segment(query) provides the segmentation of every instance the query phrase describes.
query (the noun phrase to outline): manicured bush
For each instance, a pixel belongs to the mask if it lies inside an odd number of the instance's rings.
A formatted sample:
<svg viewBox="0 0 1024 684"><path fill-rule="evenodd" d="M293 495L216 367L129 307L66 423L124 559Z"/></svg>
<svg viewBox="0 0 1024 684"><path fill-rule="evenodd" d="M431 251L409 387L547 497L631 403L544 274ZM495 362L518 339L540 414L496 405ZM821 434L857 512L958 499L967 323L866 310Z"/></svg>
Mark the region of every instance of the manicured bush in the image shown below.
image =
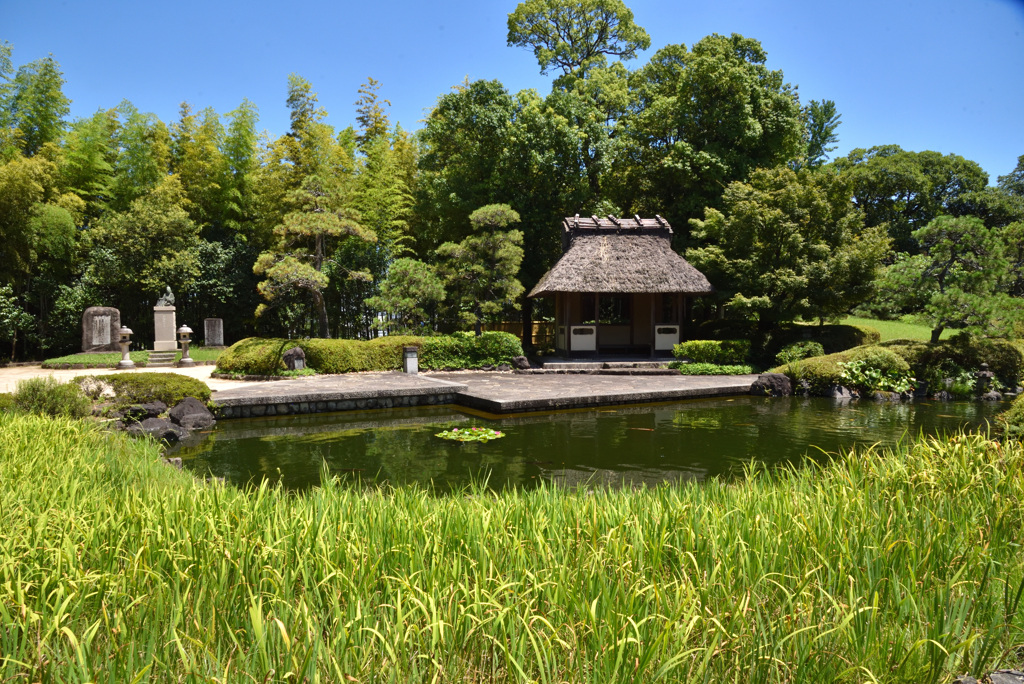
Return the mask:
<svg viewBox="0 0 1024 684"><path fill-rule="evenodd" d="M250 375L273 375L285 368L282 358L283 353L292 347L299 345L299 341L273 338L247 338L237 342L223 352L217 360L216 371L224 373L234 373Z"/></svg>
<svg viewBox="0 0 1024 684"><path fill-rule="evenodd" d="M825 353L823 346L818 341L805 340L794 342L784 346L780 352L776 354L775 359L776 364L783 364L790 363L804 359L824 355Z"/></svg>
<svg viewBox="0 0 1024 684"><path fill-rule="evenodd" d="M306 355L306 365L320 373L337 374L352 372L398 370L402 367L403 346L419 346L424 338L413 336L387 336L365 340L331 339L314 339L298 341L296 345L302 347Z"/></svg>
<svg viewBox="0 0 1024 684"><path fill-rule="evenodd" d="M740 364L725 365L708 363L692 363L670 362L667 366L679 370L682 375L737 375L750 374L754 372L750 365Z"/></svg>
<svg viewBox="0 0 1024 684"><path fill-rule="evenodd" d="M963 333L937 344L905 339L892 340L878 345L896 353L906 360L918 379L926 380L934 389L943 378L954 378L964 372L971 373L977 371L982 363L987 363L989 368L1005 386L1018 386L1024 373L1024 352L1019 341L976 338Z"/></svg>
<svg viewBox="0 0 1024 684"><path fill-rule="evenodd" d="M751 345L749 340L691 340L674 345L673 353L676 358L688 359L695 363L724 364L741 364L749 358Z"/></svg>
<svg viewBox="0 0 1024 684"><path fill-rule="evenodd" d="M61 382L52 376L45 376L18 381L13 397L13 407L22 411L55 417L83 418L91 413L91 403L77 384Z"/></svg>
<svg viewBox="0 0 1024 684"><path fill-rule="evenodd" d="M511 363L512 357L524 354L519 338L508 332L484 332L480 337L469 334L429 337L391 335L365 340L327 339L294 340L251 338L240 341L222 353L217 362L218 372L248 375L279 375L286 369L281 358L286 350L298 346L304 350L307 367L326 374L338 374L351 372L400 370L402 366L403 346L415 346L419 348L419 367L424 370L461 369Z"/></svg>
<svg viewBox="0 0 1024 684"><path fill-rule="evenodd" d="M139 373L116 374L101 376L86 376L74 379L80 385L104 383L110 387L118 404L128 404L145 403L158 400L172 407L186 397L193 397L204 402L210 400L211 392L206 384L194 378L174 373L145 372Z"/></svg>
<svg viewBox="0 0 1024 684"><path fill-rule="evenodd" d="M844 368L838 364L864 360L860 370L873 369L883 376L904 377L910 375L911 370L909 364L901 357L890 349L875 345L869 345L819 357L814 357L776 367L769 372L786 374L793 382L806 381L812 394L822 394L831 386L844 384ZM858 389L881 389L873 387L861 387Z"/></svg>
<svg viewBox="0 0 1024 684"><path fill-rule="evenodd" d="M434 370L472 368L510 363L513 357L523 355L521 340L516 336L507 332L492 331L485 332L479 337L472 335L462 335L431 337L424 338L420 353L420 366L425 369Z"/></svg>

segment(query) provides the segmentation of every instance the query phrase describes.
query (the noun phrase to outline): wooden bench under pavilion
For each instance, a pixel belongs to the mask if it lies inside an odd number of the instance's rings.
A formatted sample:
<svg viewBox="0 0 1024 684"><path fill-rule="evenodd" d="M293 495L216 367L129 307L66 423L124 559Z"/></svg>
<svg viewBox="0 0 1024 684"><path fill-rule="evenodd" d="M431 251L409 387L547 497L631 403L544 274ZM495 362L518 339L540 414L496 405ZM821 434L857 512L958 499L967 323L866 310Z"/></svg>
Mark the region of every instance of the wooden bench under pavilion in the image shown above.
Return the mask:
<svg viewBox="0 0 1024 684"><path fill-rule="evenodd" d="M530 297L555 297L555 349L565 356L596 356L614 354L668 355L681 338L682 325L688 317L692 298L715 292L706 277L671 248L672 227L662 218L581 218L577 216L564 218L562 238L563 255L529 293Z"/></svg>

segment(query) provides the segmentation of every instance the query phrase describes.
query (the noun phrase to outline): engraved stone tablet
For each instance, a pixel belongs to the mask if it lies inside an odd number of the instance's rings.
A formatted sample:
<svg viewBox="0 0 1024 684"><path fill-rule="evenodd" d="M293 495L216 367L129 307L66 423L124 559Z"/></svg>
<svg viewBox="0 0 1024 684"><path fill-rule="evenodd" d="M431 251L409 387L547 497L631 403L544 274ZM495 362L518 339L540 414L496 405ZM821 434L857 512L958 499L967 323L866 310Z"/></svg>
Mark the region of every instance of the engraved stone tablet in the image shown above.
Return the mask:
<svg viewBox="0 0 1024 684"><path fill-rule="evenodd" d="M90 307L85 310L82 319L82 351L87 353L116 352L120 351L118 344L118 332L121 326L119 309L109 307Z"/></svg>
<svg viewBox="0 0 1024 684"><path fill-rule="evenodd" d="M224 346L223 320L219 318L208 318L204 320L204 346L209 347L219 347Z"/></svg>

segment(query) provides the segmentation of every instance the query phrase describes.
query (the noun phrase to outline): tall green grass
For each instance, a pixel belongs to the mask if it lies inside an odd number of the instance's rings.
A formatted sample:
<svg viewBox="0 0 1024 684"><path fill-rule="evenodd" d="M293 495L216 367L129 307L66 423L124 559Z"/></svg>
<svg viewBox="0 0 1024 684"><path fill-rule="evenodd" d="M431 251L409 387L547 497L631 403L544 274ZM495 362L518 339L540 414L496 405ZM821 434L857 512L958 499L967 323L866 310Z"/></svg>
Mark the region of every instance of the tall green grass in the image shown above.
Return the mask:
<svg viewBox="0 0 1024 684"><path fill-rule="evenodd" d="M155 445L103 433L83 422L0 413L0 681L563 682L741 681L746 682L939 682L956 673L1020 664L1014 647L1024 642L1024 531L1024 448L970 436L910 443L893 452L863 451L830 466L778 473L758 472L737 483L713 482L638 490L470 492L442 498L417 489L377 492L328 485L301 497L265 487L249 492L203 483L159 463Z"/></svg>

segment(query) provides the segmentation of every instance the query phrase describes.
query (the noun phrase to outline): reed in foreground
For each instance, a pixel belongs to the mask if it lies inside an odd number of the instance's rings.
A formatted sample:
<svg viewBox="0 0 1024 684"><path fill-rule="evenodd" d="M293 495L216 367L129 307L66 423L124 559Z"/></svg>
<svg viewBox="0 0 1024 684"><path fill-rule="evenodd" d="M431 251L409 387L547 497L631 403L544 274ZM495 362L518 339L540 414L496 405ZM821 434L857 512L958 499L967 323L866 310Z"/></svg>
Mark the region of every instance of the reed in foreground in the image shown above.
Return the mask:
<svg viewBox="0 0 1024 684"><path fill-rule="evenodd" d="M0 681L621 682L684 681L805 682L941 682L960 672L1019 665L1024 651L1024 553L1024 450L1018 442L1002 446L977 435L918 441L892 451L866 450L831 465L779 473L757 472L738 482L664 486L643 491L470 491L461 496L437 497L411 488L381 494L328 485L301 497L266 488L244 493L222 485L207 485L160 464L155 446L100 432L85 422L0 413Z"/></svg>

